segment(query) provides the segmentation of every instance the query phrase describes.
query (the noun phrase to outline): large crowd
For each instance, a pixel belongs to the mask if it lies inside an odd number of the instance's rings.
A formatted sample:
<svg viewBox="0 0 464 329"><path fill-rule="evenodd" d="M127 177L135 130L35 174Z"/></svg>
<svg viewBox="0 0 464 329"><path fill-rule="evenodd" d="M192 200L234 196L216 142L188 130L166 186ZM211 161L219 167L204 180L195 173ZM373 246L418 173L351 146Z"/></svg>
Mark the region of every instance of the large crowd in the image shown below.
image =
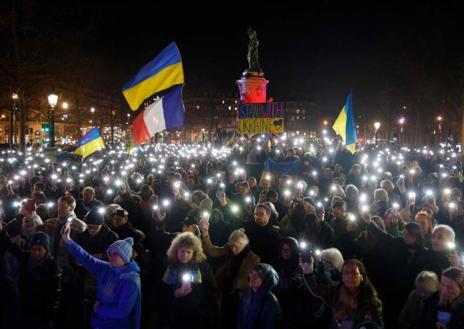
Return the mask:
<svg viewBox="0 0 464 329"><path fill-rule="evenodd" d="M114 148L98 152L81 162L35 149L22 153L12 150L1 151L0 161L0 328L119 329L216 329L386 328L391 329L464 328L464 258L459 247L464 245L463 156L448 144L418 147L399 145L365 145L352 155L334 138L311 140L301 133L235 139L232 143L174 144L157 143L129 152Z"/></svg>

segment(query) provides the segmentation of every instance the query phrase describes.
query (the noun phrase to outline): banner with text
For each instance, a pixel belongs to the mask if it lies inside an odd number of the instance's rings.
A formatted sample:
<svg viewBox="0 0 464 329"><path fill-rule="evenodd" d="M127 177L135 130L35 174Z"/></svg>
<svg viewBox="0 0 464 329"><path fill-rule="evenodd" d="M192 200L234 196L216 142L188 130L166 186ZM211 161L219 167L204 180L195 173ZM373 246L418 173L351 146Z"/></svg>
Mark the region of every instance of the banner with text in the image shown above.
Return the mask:
<svg viewBox="0 0 464 329"><path fill-rule="evenodd" d="M238 131L243 134L266 133L284 133L284 102L275 102L273 103L241 104L239 108L238 121Z"/></svg>

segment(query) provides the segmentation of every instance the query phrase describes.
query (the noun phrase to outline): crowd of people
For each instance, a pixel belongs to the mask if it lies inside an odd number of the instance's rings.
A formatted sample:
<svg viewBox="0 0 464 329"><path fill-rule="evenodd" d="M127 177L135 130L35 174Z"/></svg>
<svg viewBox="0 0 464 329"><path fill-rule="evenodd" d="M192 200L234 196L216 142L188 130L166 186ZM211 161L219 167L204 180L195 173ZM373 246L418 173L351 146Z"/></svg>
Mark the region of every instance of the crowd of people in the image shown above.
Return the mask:
<svg viewBox="0 0 464 329"><path fill-rule="evenodd" d="M335 139L312 140L301 134L240 138L229 145L194 144L182 145L160 143L141 147L130 153L115 148L99 152L79 163L53 157L39 150L22 153L12 150L2 152L0 159L0 328L133 329L169 329L188 328L217 329L384 328L393 329L464 328L464 258L459 247L464 245L463 157L449 145L416 148L398 145L365 145L352 155Z"/></svg>

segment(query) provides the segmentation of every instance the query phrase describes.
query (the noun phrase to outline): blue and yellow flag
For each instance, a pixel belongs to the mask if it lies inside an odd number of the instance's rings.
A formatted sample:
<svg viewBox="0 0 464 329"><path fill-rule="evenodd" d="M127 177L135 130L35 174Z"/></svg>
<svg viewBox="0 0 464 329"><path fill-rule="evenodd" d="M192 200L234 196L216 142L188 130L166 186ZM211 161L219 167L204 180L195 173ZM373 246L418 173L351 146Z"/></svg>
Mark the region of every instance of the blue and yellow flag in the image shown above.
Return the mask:
<svg viewBox="0 0 464 329"><path fill-rule="evenodd" d="M332 127L338 135L342 137L345 146L351 153L355 153L355 148L357 141L357 136L355 123L352 111L352 94L350 91L346 102L337 118Z"/></svg>
<svg viewBox="0 0 464 329"><path fill-rule="evenodd" d="M79 141L76 149L73 153L78 154L85 158L97 151L105 148L105 145L103 139L100 134L99 130L96 128L92 128L89 132L84 135Z"/></svg>
<svg viewBox="0 0 464 329"><path fill-rule="evenodd" d="M154 94L167 89L175 85L184 83L184 77L181 56L176 44L173 42L164 49L151 61L139 70L139 71L122 89L124 95L130 107L135 112L143 102L146 99Z"/></svg>

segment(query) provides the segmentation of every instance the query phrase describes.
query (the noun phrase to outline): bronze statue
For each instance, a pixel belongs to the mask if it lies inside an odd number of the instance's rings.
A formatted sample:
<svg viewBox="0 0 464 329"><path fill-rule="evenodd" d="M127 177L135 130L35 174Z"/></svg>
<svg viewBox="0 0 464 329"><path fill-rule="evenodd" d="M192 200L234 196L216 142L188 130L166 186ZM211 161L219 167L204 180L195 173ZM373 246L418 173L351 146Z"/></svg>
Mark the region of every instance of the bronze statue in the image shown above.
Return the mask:
<svg viewBox="0 0 464 329"><path fill-rule="evenodd" d="M257 36L257 32L250 27L249 27L248 31L248 35L250 39L248 46L248 52L247 57L249 68L248 66L248 71L255 72L262 72L262 71L259 65L259 59L258 50L259 42Z"/></svg>

